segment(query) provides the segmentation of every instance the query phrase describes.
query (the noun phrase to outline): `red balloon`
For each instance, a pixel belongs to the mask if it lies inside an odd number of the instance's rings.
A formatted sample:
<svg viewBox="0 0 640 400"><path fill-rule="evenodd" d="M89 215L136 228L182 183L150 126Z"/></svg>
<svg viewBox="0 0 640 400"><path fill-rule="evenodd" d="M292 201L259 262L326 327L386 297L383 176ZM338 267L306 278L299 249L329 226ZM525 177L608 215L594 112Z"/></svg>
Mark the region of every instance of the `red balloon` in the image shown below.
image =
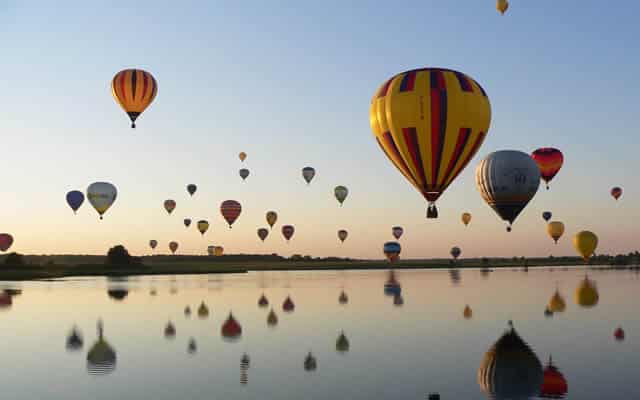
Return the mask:
<svg viewBox="0 0 640 400"><path fill-rule="evenodd" d="M227 319L222 326L221 333L224 338L231 339L236 339L240 337L242 333L242 328L240 324L236 320L231 313L230 313Z"/></svg>
<svg viewBox="0 0 640 400"><path fill-rule="evenodd" d="M622 188L618 187L615 187L611 189L611 194L617 201L623 192Z"/></svg>
<svg viewBox="0 0 640 400"><path fill-rule="evenodd" d="M548 366L544 369L543 382L540 392L540 396L543 398L562 398L568 393L568 384L562 373L554 366L550 358Z"/></svg>
<svg viewBox="0 0 640 400"><path fill-rule="evenodd" d="M620 327L618 327L614 332L614 336L617 341L621 341L625 339L625 334L624 330Z"/></svg>
<svg viewBox="0 0 640 400"><path fill-rule="evenodd" d="M548 185L561 168L563 164L563 155L560 150L553 148L539 148L532 153L532 157L539 167L541 174L541 178L546 182L548 190Z"/></svg>
<svg viewBox="0 0 640 400"><path fill-rule="evenodd" d="M286 312L293 312L295 308L295 306L293 302L289 296L288 295L283 304L283 310Z"/></svg>
<svg viewBox="0 0 640 400"><path fill-rule="evenodd" d="M227 200L222 203L220 207L220 211L222 215L229 225L229 228L234 223L239 216L241 212L242 208L240 203L234 200Z"/></svg>
<svg viewBox="0 0 640 400"><path fill-rule="evenodd" d="M14 240L12 236L10 234L6 233L0 233L0 251L4 252L8 250L11 246L12 245Z"/></svg>

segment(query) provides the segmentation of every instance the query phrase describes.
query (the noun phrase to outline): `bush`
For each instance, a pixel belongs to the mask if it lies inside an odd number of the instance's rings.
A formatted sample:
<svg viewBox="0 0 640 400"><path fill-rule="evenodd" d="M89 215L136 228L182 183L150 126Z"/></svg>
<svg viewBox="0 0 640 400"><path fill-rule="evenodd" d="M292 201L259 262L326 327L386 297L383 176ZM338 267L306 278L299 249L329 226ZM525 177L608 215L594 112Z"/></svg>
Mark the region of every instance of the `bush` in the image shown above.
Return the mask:
<svg viewBox="0 0 640 400"><path fill-rule="evenodd" d="M25 264L23 255L15 252L11 252L13 253L8 254L5 260L5 265L12 266L24 266Z"/></svg>
<svg viewBox="0 0 640 400"><path fill-rule="evenodd" d="M139 257L132 257L128 252L125 247L121 245L117 245L109 249L107 254L106 265L133 265L141 263Z"/></svg>

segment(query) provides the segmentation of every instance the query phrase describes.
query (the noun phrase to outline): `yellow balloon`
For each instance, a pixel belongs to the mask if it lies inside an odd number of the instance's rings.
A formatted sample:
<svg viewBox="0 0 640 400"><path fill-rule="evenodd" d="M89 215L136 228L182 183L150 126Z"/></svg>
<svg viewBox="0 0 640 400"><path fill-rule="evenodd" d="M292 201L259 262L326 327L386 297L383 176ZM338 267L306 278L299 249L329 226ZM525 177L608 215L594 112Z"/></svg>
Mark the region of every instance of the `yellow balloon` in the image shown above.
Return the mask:
<svg viewBox="0 0 640 400"><path fill-rule="evenodd" d="M466 212L464 214L463 212L461 219L465 226L467 226L469 223L472 217L470 213Z"/></svg>
<svg viewBox="0 0 640 400"><path fill-rule="evenodd" d="M509 5L508 0L497 0L496 4L496 8L502 15L506 12L509 7Z"/></svg>
<svg viewBox="0 0 640 400"><path fill-rule="evenodd" d="M247 155L245 152L240 152L239 155L240 160L243 161L246 159Z"/></svg>
<svg viewBox="0 0 640 400"><path fill-rule="evenodd" d="M224 248L221 246L215 246L214 249L214 255L217 256L222 256L224 252Z"/></svg>
<svg viewBox="0 0 640 400"><path fill-rule="evenodd" d="M469 319L472 318L473 313L471 307L470 309L469 305L466 305L463 312L463 315L465 319Z"/></svg>
<svg viewBox="0 0 640 400"><path fill-rule="evenodd" d="M573 244L575 248L579 255L583 258L585 262L588 262L597 247L598 241L597 236L593 233L589 231L581 231L574 236L573 240Z"/></svg>
<svg viewBox="0 0 640 400"><path fill-rule="evenodd" d="M550 300L548 305L548 309L554 313L558 312L562 312L566 309L566 304L564 299L560 294L558 290L556 290L556 291Z"/></svg>
<svg viewBox="0 0 640 400"><path fill-rule="evenodd" d="M575 297L575 302L579 305L585 307L592 307L597 304L599 299L599 295L596 286L594 282L585 277L581 284L576 288Z"/></svg>
<svg viewBox="0 0 640 400"><path fill-rule="evenodd" d="M547 226L547 231L550 237L554 240L556 244L561 236L563 235L565 228L563 223L559 221L551 221Z"/></svg>

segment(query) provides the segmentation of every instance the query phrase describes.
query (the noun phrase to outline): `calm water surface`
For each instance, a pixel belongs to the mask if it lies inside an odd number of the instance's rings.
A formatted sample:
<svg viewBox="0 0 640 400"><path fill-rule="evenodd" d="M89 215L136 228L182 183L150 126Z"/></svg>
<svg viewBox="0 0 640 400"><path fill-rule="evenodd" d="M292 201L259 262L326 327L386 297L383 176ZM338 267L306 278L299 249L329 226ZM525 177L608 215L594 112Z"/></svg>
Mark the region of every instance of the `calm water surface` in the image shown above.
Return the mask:
<svg viewBox="0 0 640 400"><path fill-rule="evenodd" d="M567 399L639 399L640 333L640 275L631 271L588 271L599 295L595 307L578 306L574 293L586 274L583 269L531 269L527 272L509 269L486 273L477 270L449 271L397 271L401 300L384 287L390 273L381 271L335 272L283 272L230 275L145 277L121 280L81 279L18 283L0 282L5 292L0 303L0 388L11 399L426 399L429 393L438 392L442 399L484 399L510 392L506 398L531 398L531 387L551 357L568 386ZM509 319L528 348L502 348L484 370L496 371L485 384L478 384L478 372L486 352L507 331ZM221 329L231 311L242 329L241 338L223 338ZM567 309L546 317L544 311L557 287ZM82 348L67 349L67 339L75 324L83 339ZM311 351L318 365L314 371L305 371L305 358ZM209 318L198 318L199 303L203 302L209 307ZM283 303L289 295L295 307L292 312L283 312ZM165 337L165 327L170 320L175 327L175 337ZM267 320L271 307L278 318L277 324L269 327ZM625 330L625 340L615 340L614 331L619 325ZM97 323L101 319L104 327L103 342L98 341ZM518 371L514 379L499 369L505 366ZM264 292L270 306L258 308L258 300ZM462 314L467 303L473 313L469 319ZM189 339L195 339L196 351L188 352ZM348 298L345 304L338 302L342 290ZM183 313L187 304L194 312L188 317ZM342 331L347 339L338 341ZM250 360L240 361L245 353Z"/></svg>

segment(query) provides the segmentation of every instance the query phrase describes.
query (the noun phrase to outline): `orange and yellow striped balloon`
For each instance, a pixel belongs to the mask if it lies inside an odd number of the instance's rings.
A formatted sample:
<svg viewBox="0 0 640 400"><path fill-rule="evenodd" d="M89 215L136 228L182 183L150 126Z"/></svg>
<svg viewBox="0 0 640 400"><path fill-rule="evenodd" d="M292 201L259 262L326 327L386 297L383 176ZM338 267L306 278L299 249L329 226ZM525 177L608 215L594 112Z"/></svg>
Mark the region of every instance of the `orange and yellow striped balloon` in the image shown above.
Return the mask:
<svg viewBox="0 0 640 400"><path fill-rule="evenodd" d="M156 80L150 73L143 70L135 69L127 69L117 73L113 78L111 86L113 96L130 118L132 123L130 127L135 128L135 121L139 116L153 101L156 96L158 88Z"/></svg>
<svg viewBox="0 0 640 400"><path fill-rule="evenodd" d="M370 124L375 137L382 150L401 173L429 202L427 217L438 218L434 203L476 154L488 131L491 119L491 106L486 93L478 83L463 73L451 70L436 68L424 68L404 72L394 76L381 86L373 97L370 109Z"/></svg>

